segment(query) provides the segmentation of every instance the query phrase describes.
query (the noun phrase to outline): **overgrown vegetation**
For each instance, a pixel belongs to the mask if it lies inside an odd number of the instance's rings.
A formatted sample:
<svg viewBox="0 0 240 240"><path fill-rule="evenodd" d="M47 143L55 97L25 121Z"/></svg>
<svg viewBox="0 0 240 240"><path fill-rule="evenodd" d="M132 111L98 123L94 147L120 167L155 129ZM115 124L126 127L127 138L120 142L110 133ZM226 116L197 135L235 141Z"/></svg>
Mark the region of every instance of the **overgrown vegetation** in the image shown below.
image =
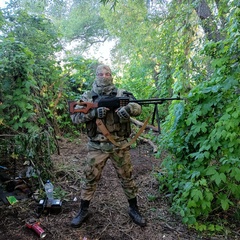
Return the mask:
<svg viewBox="0 0 240 240"><path fill-rule="evenodd" d="M239 8L234 8L230 13L227 23L228 27L227 33L225 39L217 42L210 42L205 45L201 54L205 54L211 58L211 65L212 73L208 81L204 81L192 89L188 95L188 99L186 104L179 103L172 107L172 113L165 124L165 134L158 139L160 144L167 144L173 155L173 158L164 160L163 166L165 174L158 174L157 177L161 184L161 190L165 189L172 193L172 211L180 213L184 222L195 227L197 230L209 230L214 231L223 229L221 220L217 223L213 224L213 216L217 214L226 215L230 212L236 216L240 215L238 203L240 195L239 183L240 179L239 155L240 153L240 126L239 122L240 112L239 107L240 101L239 88L240 90L239 75L240 71L239 64L239 43L240 41L238 29L239 25Z"/></svg>
<svg viewBox="0 0 240 240"><path fill-rule="evenodd" d="M67 109L67 100L73 95L79 94L79 89L73 89L73 82L80 78L82 83L84 83L82 74L77 76L71 73L75 68L79 71L78 74L85 72L89 72L88 66L84 59L78 59L77 67L70 58L64 72L56 58L56 54L62 49L59 40L59 34L50 20L43 16L30 14L23 10L16 9L13 13L7 10L3 12L4 20L2 23L2 31L0 49L0 70L1 102L0 109L1 115L0 119L1 143L2 148L9 146L16 146L12 150L15 157L20 161L27 159L31 160L41 172L41 177L45 180L52 177L50 155L57 150L57 144L56 137L62 134L75 131L76 127L72 126ZM71 71L67 70L71 63ZM70 80L72 84L66 84Z"/></svg>
<svg viewBox="0 0 240 240"><path fill-rule="evenodd" d="M169 103L159 106L160 114L163 124L162 133L156 141L160 148L158 156L163 149L171 152L162 165L162 172L156 173L161 192L171 193L171 210L182 217L184 223L199 230L218 231L224 229L224 223L219 220L214 222L214 216L230 216L239 221L239 204L240 192L239 187L240 123L239 49L240 7L238 1L149 1L139 0L117 1L113 0L101 1L104 5L97 1L75 1L71 4L64 0L44 1L22 0L18 1L12 0L6 9L0 11L0 116L1 146L6 149L10 146L19 146L9 151L15 159L29 159L35 163L41 171L42 177L47 179L51 174L50 154L57 150L57 136L78 135L80 127L72 125L68 114L67 100L74 100L85 90L90 88L94 79L94 72L99 60L83 57L83 53L91 47L107 40L113 40L116 44L112 51L112 66L117 86L131 90L138 99L170 97L180 93L187 101ZM151 112L152 108L144 108L141 121ZM66 52L64 46L73 42L76 47Z"/></svg>

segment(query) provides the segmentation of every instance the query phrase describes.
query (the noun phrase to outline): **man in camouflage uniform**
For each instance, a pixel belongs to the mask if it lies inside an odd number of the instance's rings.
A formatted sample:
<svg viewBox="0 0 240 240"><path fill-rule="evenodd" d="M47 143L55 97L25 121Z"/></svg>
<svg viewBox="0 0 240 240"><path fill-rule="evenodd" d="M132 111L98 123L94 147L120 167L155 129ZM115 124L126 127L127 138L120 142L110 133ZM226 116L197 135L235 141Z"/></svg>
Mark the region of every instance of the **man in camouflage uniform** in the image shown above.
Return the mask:
<svg viewBox="0 0 240 240"><path fill-rule="evenodd" d="M126 143L131 132L130 125L130 116L137 116L141 114L141 105L131 102L127 104L127 105L116 110L111 110L105 107L101 107L90 110L88 113L77 113L70 115L74 124L82 123L86 123L87 133L89 138L88 147L88 153L86 161L85 178L81 193L81 202L80 209L78 213L71 223L71 227L80 227L86 218L88 213L88 207L96 189L97 184L100 179L102 172L107 160L111 159L129 203L129 215L135 223L141 226L145 226L146 222L139 212L136 197L138 190L132 178L132 166L130 158L129 146L123 149L116 146L101 132L96 123L96 119L101 119L114 141L122 146L122 145ZM131 99L135 99L131 93L118 89L114 86L111 71L109 67L105 65L101 65L97 67L96 74L96 78L93 84L92 90L85 92L82 96L81 101L86 102L97 102L101 99L112 97L128 97ZM82 108L79 105L75 108Z"/></svg>

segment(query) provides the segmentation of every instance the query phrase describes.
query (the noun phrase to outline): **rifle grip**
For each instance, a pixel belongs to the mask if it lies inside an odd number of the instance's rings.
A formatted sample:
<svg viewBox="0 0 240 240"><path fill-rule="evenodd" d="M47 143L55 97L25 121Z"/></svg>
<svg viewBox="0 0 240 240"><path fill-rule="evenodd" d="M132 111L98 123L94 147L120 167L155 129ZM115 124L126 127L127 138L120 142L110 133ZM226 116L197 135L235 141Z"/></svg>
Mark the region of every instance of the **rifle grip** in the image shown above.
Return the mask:
<svg viewBox="0 0 240 240"><path fill-rule="evenodd" d="M68 101L69 112L70 114L74 114L75 113L75 109L74 109L77 104L77 101Z"/></svg>

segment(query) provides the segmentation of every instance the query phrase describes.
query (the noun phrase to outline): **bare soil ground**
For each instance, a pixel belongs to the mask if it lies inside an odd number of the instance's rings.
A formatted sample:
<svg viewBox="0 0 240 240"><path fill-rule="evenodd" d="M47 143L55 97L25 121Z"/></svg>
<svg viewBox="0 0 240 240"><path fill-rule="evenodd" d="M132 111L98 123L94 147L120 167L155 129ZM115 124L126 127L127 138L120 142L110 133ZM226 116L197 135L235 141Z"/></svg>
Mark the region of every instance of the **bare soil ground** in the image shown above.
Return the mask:
<svg viewBox="0 0 240 240"><path fill-rule="evenodd" d="M62 202L62 211L58 214L43 214L38 218L36 218L36 211L37 202L32 198L23 198L12 206L4 204L0 204L0 240L34 240L40 238L32 229L28 229L25 224L30 218L35 218L40 222L40 226L45 230L46 234L45 239L52 240L149 240L147 239L158 240L162 239L171 240L177 240L216 239L220 240L227 239L240 239L239 235L228 237L222 235L216 236L202 236L194 231L189 229L183 225L176 215L171 213L167 197L161 195L158 191L158 184L153 175L154 171L160 167L161 159L156 159L152 152L151 145L138 143L137 147L131 150L132 161L134 168L134 177L139 189L138 199L140 210L147 220L147 226L142 228L133 223L127 213L128 205L119 181L110 160L107 163L97 190L89 208L90 213L86 222L78 229L71 228L70 224L71 220L78 211L80 200L79 198L83 174L83 165L84 159L87 153L86 148L86 136L83 135L81 138L72 142L65 139L59 140L60 151L60 155L56 154L52 156L55 172L54 186L62 188L67 193ZM150 201L151 196L153 200Z"/></svg>

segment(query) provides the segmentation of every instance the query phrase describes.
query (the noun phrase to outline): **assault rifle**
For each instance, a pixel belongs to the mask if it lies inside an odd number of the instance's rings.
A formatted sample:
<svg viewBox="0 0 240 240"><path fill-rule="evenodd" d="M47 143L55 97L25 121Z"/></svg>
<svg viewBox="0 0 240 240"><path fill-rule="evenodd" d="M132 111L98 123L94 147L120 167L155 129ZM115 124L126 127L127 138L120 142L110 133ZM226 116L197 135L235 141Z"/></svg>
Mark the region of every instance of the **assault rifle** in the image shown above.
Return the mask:
<svg viewBox="0 0 240 240"><path fill-rule="evenodd" d="M143 105L155 104L154 105L154 110L152 118L152 126L154 123L155 117L156 115L158 127L159 134L160 132L160 122L158 108L158 104L162 104L166 101L179 100L185 100L181 98L179 94L177 97L173 98L156 98L150 99L134 100L130 99L127 97L112 97L110 96L106 98L102 99L98 102L93 102L73 101L68 101L69 110L70 114L79 113L79 112L83 113L87 113L92 109L100 107L105 107L110 109L111 110L115 110L119 108L120 107L126 106L128 103L133 102L137 103L142 106ZM82 106L84 108L75 109L76 105Z"/></svg>

